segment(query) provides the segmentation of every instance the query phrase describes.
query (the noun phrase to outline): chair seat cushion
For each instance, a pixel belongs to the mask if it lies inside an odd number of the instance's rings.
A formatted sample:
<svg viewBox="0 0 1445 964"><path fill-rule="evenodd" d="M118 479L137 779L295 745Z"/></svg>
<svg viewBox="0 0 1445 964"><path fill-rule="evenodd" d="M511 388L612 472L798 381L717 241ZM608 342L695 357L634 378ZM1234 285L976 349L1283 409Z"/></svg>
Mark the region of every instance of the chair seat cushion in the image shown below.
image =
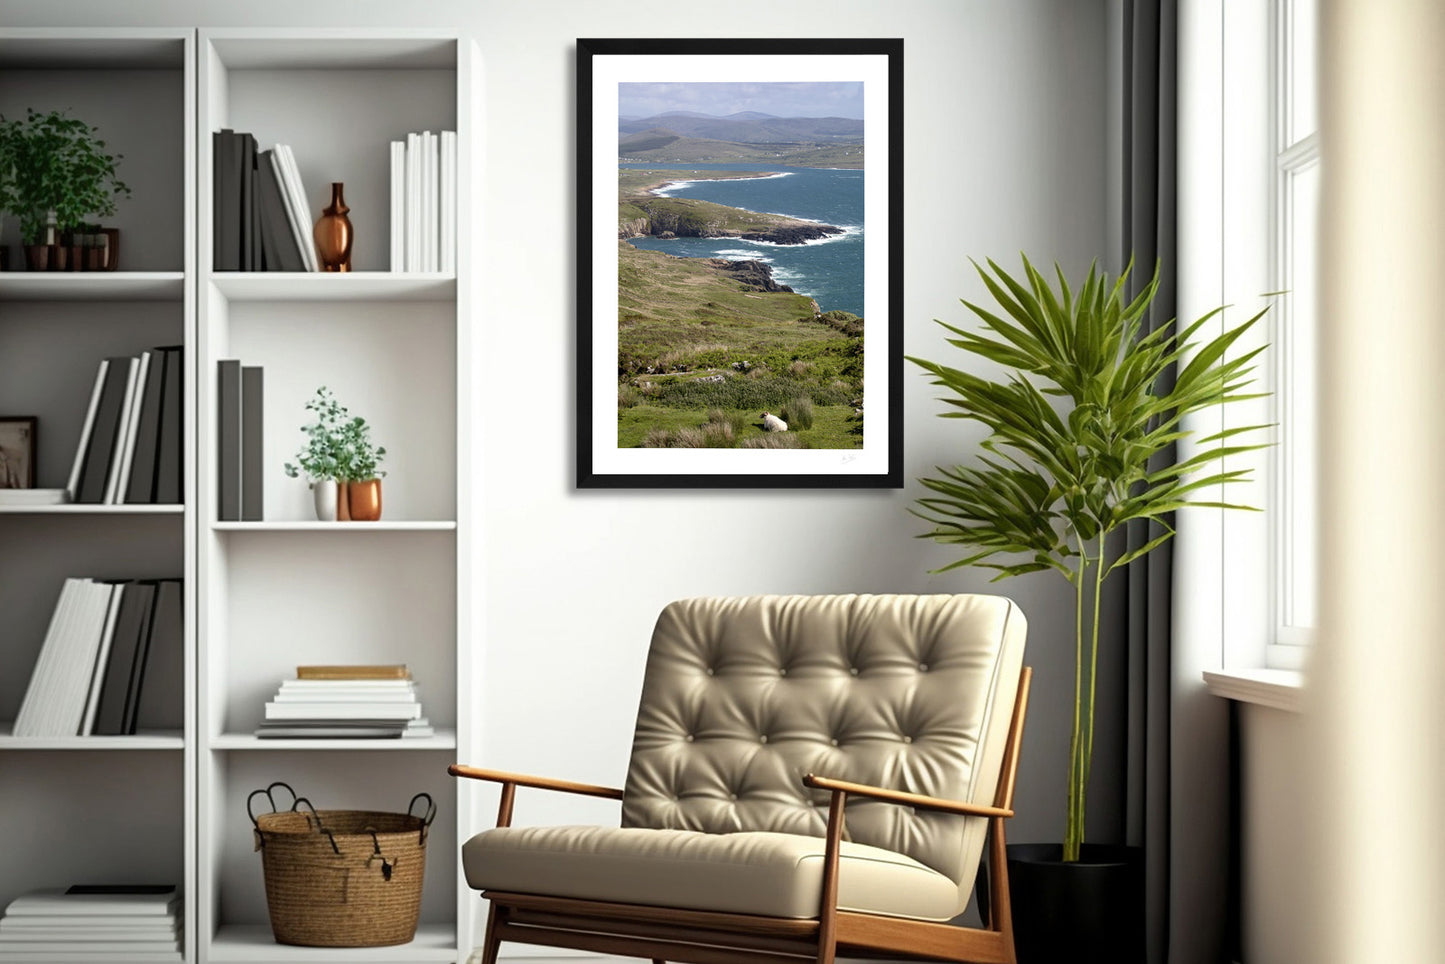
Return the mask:
<svg viewBox="0 0 1445 964"><path fill-rule="evenodd" d="M696 831L584 826L491 829L472 838L462 847L464 871L471 888L789 918L815 918L818 914L825 854L823 838L775 832L701 833ZM844 841L840 853L838 905L842 910L943 921L957 914L958 884L908 856L870 846Z"/></svg>

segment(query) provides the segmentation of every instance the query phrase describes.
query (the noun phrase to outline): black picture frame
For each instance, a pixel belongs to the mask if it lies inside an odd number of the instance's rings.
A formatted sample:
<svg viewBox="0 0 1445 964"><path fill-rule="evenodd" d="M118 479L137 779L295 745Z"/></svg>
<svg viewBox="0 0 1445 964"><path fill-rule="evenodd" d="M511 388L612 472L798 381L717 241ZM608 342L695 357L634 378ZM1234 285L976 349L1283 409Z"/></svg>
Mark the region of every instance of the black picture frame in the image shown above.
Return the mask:
<svg viewBox="0 0 1445 964"><path fill-rule="evenodd" d="M895 488L902 486L903 41L899 39L578 39L577 44L577 381L576 486L580 488ZM858 90L863 165L844 157L838 178L857 173L863 184L848 188L862 196L863 224L840 229L857 234L862 281L855 303L863 304L862 320L851 327L822 301L813 300L814 320L839 322L829 337L855 338L857 382L835 379L825 401L829 430L817 446L803 450L664 448L623 445L623 404L633 387L635 356L623 357L619 291L620 259L642 257L622 250L619 184L622 113L618 100L621 87L735 85L742 78L755 88L825 86ZM745 375L766 383L775 371L754 372L749 358L734 359L726 356L706 377L728 381ZM796 173L824 179L830 153L792 154L811 163L802 168L767 161L764 168L787 167L774 178ZM639 384L644 391L668 391L657 382L696 375L699 369L672 374L660 370ZM729 386L731 401L746 395L776 398L787 385L777 380L755 392ZM730 406L734 428L743 435L760 435L764 422L738 425L740 406ZM699 162L658 159L656 169L696 170ZM840 448L844 431L859 436L858 448ZM624 429L636 436L645 411ZM650 229L659 219L655 213L642 222ZM848 237L814 239L819 245ZM619 400L610 401L614 380Z"/></svg>
<svg viewBox="0 0 1445 964"><path fill-rule="evenodd" d="M0 416L0 489L30 489L36 487L36 470L38 418L34 416Z"/></svg>

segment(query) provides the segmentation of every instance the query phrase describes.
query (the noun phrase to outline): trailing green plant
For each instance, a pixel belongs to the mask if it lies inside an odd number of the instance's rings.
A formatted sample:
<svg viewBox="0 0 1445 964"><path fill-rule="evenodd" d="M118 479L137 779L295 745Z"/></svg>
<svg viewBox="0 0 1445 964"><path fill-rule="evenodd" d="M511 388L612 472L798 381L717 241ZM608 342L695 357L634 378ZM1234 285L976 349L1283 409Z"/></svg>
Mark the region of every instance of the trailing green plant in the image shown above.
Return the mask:
<svg viewBox="0 0 1445 964"><path fill-rule="evenodd" d="M117 177L116 165L124 156L107 152L106 143L97 136L99 129L57 110L43 113L28 107L24 118L7 119L0 115L0 209L18 216L24 245L45 242L44 233L51 216L60 231L71 231L91 217L108 217L116 214L116 198L131 195L129 187Z"/></svg>
<svg viewBox="0 0 1445 964"><path fill-rule="evenodd" d="M344 422L341 429L341 444L339 454L338 480L348 482L362 482L385 477L386 471L378 469L386 454L386 448L373 443L370 435L371 429L364 419L358 416L354 416Z"/></svg>
<svg viewBox="0 0 1445 964"><path fill-rule="evenodd" d="M326 387L322 385L305 405L305 410L314 414L314 420L300 429L305 435L305 443L296 456L296 463L284 463L283 469L288 477L296 478L303 474L310 483L341 479L341 460L344 425L349 421L349 413L345 406L341 405Z"/></svg>
<svg viewBox="0 0 1445 964"><path fill-rule="evenodd" d="M1143 321L1160 284L1158 274L1130 301L1124 294L1132 265L1114 281L1092 268L1076 293L1056 265L1057 288L1024 258L1022 280L1011 276L991 260L975 267L1002 313L962 301L984 326L973 332L938 322L953 335L948 344L1007 368L1006 378L995 382L930 360L910 358L952 395L942 416L975 420L988 430L977 466L939 468L940 477L920 480L934 495L922 497L911 511L934 526L920 537L961 548L963 556L936 572L972 565L996 570L995 580L1048 569L1060 573L1075 589L1075 678L1064 859L1077 861L1084 838L1085 805L1092 761L1101 592L1106 577L1162 545L1174 534L1168 516L1186 504L1245 510L1248 506L1194 499L1203 489L1248 480L1249 468L1225 468L1223 461L1263 447L1236 438L1265 426L1235 427L1195 440L1197 453L1181 460L1170 447L1193 434L1181 426L1190 413L1261 395L1246 393L1260 347L1229 358L1227 352L1265 312L1198 345L1201 329L1224 309L1216 309L1179 331L1174 320L1149 331ZM1124 550L1109 536L1135 520L1152 527L1142 545ZM1093 607L1085 647L1086 590Z"/></svg>
<svg viewBox="0 0 1445 964"><path fill-rule="evenodd" d="M386 449L374 444L370 436L370 427L363 418L351 414L326 387L322 385L305 405L305 409L313 414L314 420L301 428L306 437L305 444L296 457L296 463L285 463L283 469L288 476L294 478L304 474L310 482L333 480L340 482L360 482L383 477L387 474L377 468L386 455Z"/></svg>

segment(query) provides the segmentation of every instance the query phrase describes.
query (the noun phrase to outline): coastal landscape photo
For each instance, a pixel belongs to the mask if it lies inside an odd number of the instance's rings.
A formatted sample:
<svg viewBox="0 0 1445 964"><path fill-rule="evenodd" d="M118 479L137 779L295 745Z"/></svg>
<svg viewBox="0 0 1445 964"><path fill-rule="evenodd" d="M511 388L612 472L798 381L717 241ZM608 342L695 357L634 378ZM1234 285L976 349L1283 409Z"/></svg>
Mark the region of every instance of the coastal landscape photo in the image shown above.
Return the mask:
<svg viewBox="0 0 1445 964"><path fill-rule="evenodd" d="M618 273L617 444L619 448L856 449L863 448L864 370L864 85L860 82L736 82L618 83Z"/></svg>

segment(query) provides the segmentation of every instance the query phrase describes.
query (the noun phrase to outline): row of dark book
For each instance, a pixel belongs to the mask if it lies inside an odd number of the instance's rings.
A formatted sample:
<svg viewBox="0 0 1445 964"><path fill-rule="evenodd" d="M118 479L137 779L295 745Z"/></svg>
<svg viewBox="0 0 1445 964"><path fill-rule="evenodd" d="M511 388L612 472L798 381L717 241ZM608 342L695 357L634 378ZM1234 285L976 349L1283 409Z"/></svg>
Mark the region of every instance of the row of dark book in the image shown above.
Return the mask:
<svg viewBox="0 0 1445 964"><path fill-rule="evenodd" d="M179 579L139 580L108 580L66 578L14 724L14 737L42 737L131 735L143 729L179 726L183 685L183 582Z"/></svg>
<svg viewBox="0 0 1445 964"><path fill-rule="evenodd" d="M279 144L270 150L260 151L253 134L226 129L213 133L213 269L219 271L320 271L320 265L312 240L313 216L307 203L294 155L288 145Z"/></svg>
<svg viewBox="0 0 1445 964"><path fill-rule="evenodd" d="M264 443L263 420L264 373L260 366L243 366L239 360L219 360L218 365L218 521L260 521L264 519L263 472L262 468Z"/></svg>
<svg viewBox="0 0 1445 964"><path fill-rule="evenodd" d="M68 888L32 891L12 900L0 918L0 960L36 964L43 961L69 961L159 964L182 961L182 902L174 885L106 885L75 885Z"/></svg>
<svg viewBox="0 0 1445 964"><path fill-rule="evenodd" d="M105 359L99 365L66 487L62 489L0 489L0 504L53 505L72 503L99 504L180 504L183 485L184 356L181 345L152 349L135 356L122 356Z"/></svg>

